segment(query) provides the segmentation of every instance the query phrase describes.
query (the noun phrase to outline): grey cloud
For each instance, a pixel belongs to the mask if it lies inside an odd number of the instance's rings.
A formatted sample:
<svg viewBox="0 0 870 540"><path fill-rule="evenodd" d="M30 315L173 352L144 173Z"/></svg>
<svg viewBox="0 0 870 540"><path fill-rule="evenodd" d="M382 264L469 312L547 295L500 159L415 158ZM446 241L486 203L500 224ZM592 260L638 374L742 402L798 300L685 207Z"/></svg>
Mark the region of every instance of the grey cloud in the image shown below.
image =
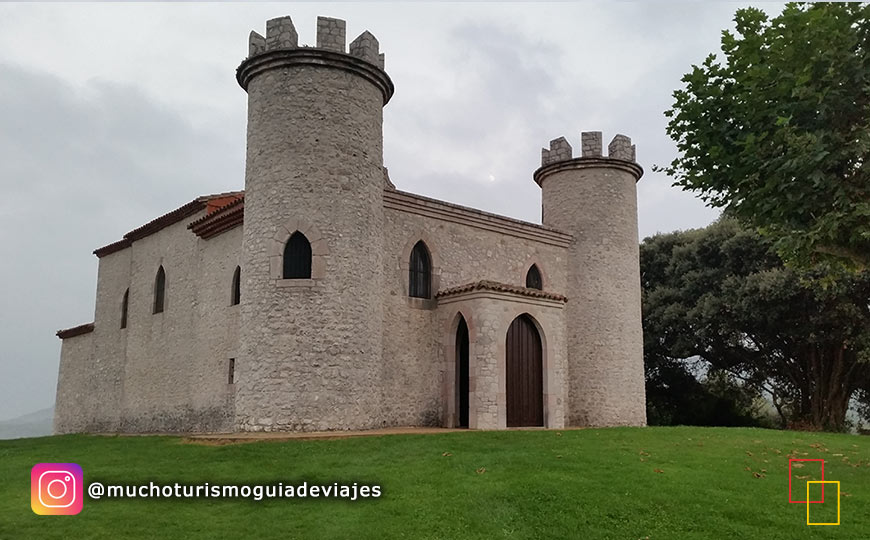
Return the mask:
<svg viewBox="0 0 870 540"><path fill-rule="evenodd" d="M53 402L59 345L54 330L92 320L97 263L91 250L201 194L241 188L244 175L245 125L244 93L234 84L232 71L244 53L248 30L263 30L266 18L291 14L305 43L314 43L314 18L318 13L346 18L354 36L367 27L379 38L398 91L385 111L385 161L398 188L531 221L540 220L540 192L531 175L540 164L540 148L556 137L566 136L577 150L580 130L602 130L607 141L619 131L632 137L647 173L638 185L641 235L707 224L716 215L690 195L670 187L671 180L650 170L652 163L664 164L673 157L674 147L664 133L664 112L681 75L718 44L719 30L728 26L737 4L647 4L353 4L283 6L238 4L126 5L0 6L0 199L0 241L5 248L0 271L1 296L12 309L0 310L0 419L49 406ZM132 25L154 36L153 50L142 37L125 43L117 29ZM34 24L47 25L46 40L31 48L26 38ZM13 59L45 73L1 63ZM106 35L118 42L116 49L103 47ZM103 79L86 80L94 72Z"/></svg>
<svg viewBox="0 0 870 540"><path fill-rule="evenodd" d="M531 39L514 28L494 24L464 23L449 30L450 40L446 41L446 59L456 75L456 84L447 95L415 95L413 103L400 101L386 113L385 132L387 152L385 158L399 188L532 221L540 219L540 195L530 175L540 164L540 145L546 141L538 130L559 114L549 106L559 99L552 73L557 73L561 55L560 49L552 44Z"/></svg>
<svg viewBox="0 0 870 540"><path fill-rule="evenodd" d="M58 329L92 321L97 261L90 251L120 238L125 232L204 193L239 188L243 182L243 146L227 136L194 130L179 113L130 87L95 80L83 88L74 88L56 77L0 63L0 182L4 194L0 207L0 242L5 250L0 272L4 307L0 312L0 364L5 368L0 383L0 418L11 417L53 404L60 341L52 335ZM230 133L244 133L244 125L233 127Z"/></svg>

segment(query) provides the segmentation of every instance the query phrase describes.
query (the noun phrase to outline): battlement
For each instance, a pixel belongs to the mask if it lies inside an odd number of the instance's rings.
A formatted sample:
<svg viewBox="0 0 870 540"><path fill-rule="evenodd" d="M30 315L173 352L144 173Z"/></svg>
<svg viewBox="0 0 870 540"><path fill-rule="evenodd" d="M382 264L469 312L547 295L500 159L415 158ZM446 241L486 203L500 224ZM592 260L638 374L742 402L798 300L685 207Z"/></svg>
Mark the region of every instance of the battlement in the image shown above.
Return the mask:
<svg viewBox="0 0 870 540"><path fill-rule="evenodd" d="M550 141L550 149L542 148L542 155L541 166L545 166L564 161L574 159L572 147L563 136ZM608 145L608 154L605 158L636 162L636 146L631 144L631 138L618 133ZM602 132L581 132L581 158L604 158L602 142Z"/></svg>
<svg viewBox="0 0 870 540"><path fill-rule="evenodd" d="M316 44L313 48L345 54L362 59L384 69L384 54L379 52L379 43L375 36L366 30L350 43L346 52L346 22L340 19L325 17L317 17ZM300 47L298 40L298 33L290 17L286 16L269 20L266 24L266 33L265 37L255 31L250 32L248 58L274 50L286 50L302 48L312 48L304 45Z"/></svg>

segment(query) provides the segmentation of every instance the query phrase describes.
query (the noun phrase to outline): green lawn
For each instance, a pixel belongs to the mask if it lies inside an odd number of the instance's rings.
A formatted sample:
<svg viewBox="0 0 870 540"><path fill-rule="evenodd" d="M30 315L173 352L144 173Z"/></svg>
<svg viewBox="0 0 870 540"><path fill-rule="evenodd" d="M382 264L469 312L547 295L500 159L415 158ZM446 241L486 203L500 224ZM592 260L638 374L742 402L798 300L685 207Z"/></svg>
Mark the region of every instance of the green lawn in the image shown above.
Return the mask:
<svg viewBox="0 0 870 540"><path fill-rule="evenodd" d="M218 446L186 443L182 438L70 436L0 441L0 539L159 538L432 538L733 539L870 538L870 437L747 429L681 428L622 428L557 431L466 432L431 435L396 435L335 440L266 441ZM78 516L36 516L30 509L30 469L37 462L75 462L83 467L86 487L92 481L139 483L300 483L366 482L382 485L382 498L354 502L318 499L283 499L258 502L243 500L86 500ZM841 481L841 526L806 526L805 504L787 504L788 454L800 458L825 458L825 479ZM813 505L813 516L823 520L835 513L835 496L826 490L826 505ZM806 489L805 478L819 479L810 464L794 472L804 477L796 490L798 498Z"/></svg>

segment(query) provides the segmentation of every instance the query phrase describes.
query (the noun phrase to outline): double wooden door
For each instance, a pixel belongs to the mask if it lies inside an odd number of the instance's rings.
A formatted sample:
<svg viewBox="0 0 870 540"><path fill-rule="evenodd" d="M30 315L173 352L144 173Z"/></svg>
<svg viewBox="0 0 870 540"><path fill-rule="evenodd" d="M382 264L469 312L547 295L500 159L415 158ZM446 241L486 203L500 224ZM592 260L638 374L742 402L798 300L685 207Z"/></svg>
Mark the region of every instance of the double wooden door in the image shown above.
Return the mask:
<svg viewBox="0 0 870 540"><path fill-rule="evenodd" d="M521 315L514 320L508 330L506 340L506 419L508 427L535 426L543 426L543 383L542 342L534 323L528 315Z"/></svg>

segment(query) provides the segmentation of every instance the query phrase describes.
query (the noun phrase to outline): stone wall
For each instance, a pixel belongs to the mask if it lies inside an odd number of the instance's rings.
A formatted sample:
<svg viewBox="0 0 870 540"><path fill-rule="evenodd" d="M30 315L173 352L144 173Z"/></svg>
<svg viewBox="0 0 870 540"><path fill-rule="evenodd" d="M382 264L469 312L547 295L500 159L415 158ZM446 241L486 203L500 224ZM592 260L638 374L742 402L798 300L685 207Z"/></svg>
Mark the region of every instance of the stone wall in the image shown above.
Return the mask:
<svg viewBox="0 0 870 540"><path fill-rule="evenodd" d="M100 400L101 394L99 387L102 383L98 367L93 358L93 332L64 339L62 343L56 394L54 424L54 432L59 434L95 431L115 431L117 423L108 418Z"/></svg>
<svg viewBox="0 0 870 540"><path fill-rule="evenodd" d="M190 353L190 408L201 420L199 431L234 431L234 414L235 384L229 384L229 360L235 359L236 380L238 380L239 321L240 305L231 305L232 280L236 267L241 265L242 227L237 227L207 240L198 239L199 277L196 301L193 307L193 334L190 341L195 347ZM245 270L241 271L241 280L246 279Z"/></svg>
<svg viewBox="0 0 870 540"><path fill-rule="evenodd" d="M239 68L236 78L249 95L244 224L205 240L188 230L187 224L205 215L205 210L147 235L117 243L100 260L93 332L64 339L57 392L56 431L126 431L333 430L408 425L454 425L456 420L454 343L459 312L466 317L472 340L474 411L472 428L505 427L504 345L508 325L521 313L533 317L545 344L545 425L643 425L645 414L635 180L642 174L629 138L617 135L603 158L600 133L583 134L583 157L575 159L567 139L558 138L542 151L542 167L534 175L543 190L543 227L392 189L382 164L382 108L393 93L375 37L365 31L345 54L344 21L320 18L316 48L298 46L296 29L288 17L269 21L266 37L251 33L249 56ZM435 300L437 292L483 280L522 287L532 263L541 270L544 291L568 297L568 302L529 297L525 292L472 291ZM295 230L305 233L312 245L311 279L282 279L281 259L284 243ZM433 259L432 299L408 298L408 268L411 249L422 239ZM161 264L166 272L165 312L153 314L155 276ZM242 266L241 305L229 305L235 266ZM129 286L128 328L120 329L122 298ZM235 359L235 384L228 382L229 359Z"/></svg>
<svg viewBox="0 0 870 540"><path fill-rule="evenodd" d="M529 314L535 323L542 342L543 359L544 427L564 428L567 399L565 380L567 365L563 302L529 297L517 294L492 291L471 291L439 300L438 328L446 330L439 342L438 357L444 359L444 383L442 389L442 399L446 406L444 426L454 426L457 419L455 337L460 315L465 318L469 328L469 427L473 429L502 429L506 428L506 338L508 329L513 320L523 314Z"/></svg>
<svg viewBox="0 0 870 540"><path fill-rule="evenodd" d="M55 431L59 433L90 431L114 431L118 429L123 398L127 330L120 328L124 292L128 287L132 252L128 249L108 255L99 260L95 308L94 332L63 340L55 416Z"/></svg>
<svg viewBox="0 0 870 540"><path fill-rule="evenodd" d="M197 238L186 229L186 223L179 222L133 243L131 269L128 279L130 291L125 378L125 396L120 429L125 432L150 431L176 431L202 422L190 406L189 399L192 389L190 378L194 323L193 311L200 271L197 253ZM164 312L153 314L155 279L160 266L165 270L166 279Z"/></svg>
<svg viewBox="0 0 870 540"><path fill-rule="evenodd" d="M299 376L279 364L274 380L258 375L239 352L240 306L231 305L232 276L237 265L242 265L242 305L250 293L252 276L241 258L242 227L236 227L204 241L186 229L188 223L205 214L200 212L100 259L95 332L64 340L58 391L58 432L93 431L233 431L236 387L244 386L254 392L271 384L278 388L297 387ZM408 262L413 244L422 239L430 251L434 267L433 292L483 279L523 286L528 268L535 263L544 274L544 290L565 293L567 235L541 227L401 192L389 192L385 214L383 266L385 286L379 293L385 306L382 363L376 368L374 392L384 408L370 418L375 425L447 425L448 408L456 406L444 393L456 376L445 343L456 338L438 301L408 298ZM295 296L316 301L305 305L305 316L317 320L321 301L328 300L325 286L281 287L271 280L276 295L267 327L275 340L295 339L305 354L340 355L343 336L297 332L295 325L273 315ZM328 402L356 397L336 388L343 370L327 361L299 391L296 399ZM164 313L153 314L154 280L160 264L166 272L166 300ZM274 429L294 429L285 413L289 398L279 392L271 398L280 411L273 414ZM532 311L547 338L562 342L560 322ZM499 315L500 330L486 338L502 348L508 321ZM129 286L128 328L120 329L122 297ZM327 421L341 422L332 415L316 420L320 429L335 429ZM235 385L228 384L228 362L235 358ZM295 219L296 224L314 238L307 225ZM328 264L323 279L331 278ZM353 282L366 276L356 273ZM469 326L478 322L469 316ZM508 309L496 306L489 311Z"/></svg>
<svg viewBox="0 0 870 540"><path fill-rule="evenodd" d="M241 228L236 228L210 240L201 240L187 229L188 222L205 213L201 213L134 242L130 247L100 258L94 332L63 340L56 409L56 432L104 432L231 431L233 426L233 387L228 384L228 360L238 354L238 306L229 306L233 271L239 262ZM154 286L157 269L162 265L166 273L165 309L163 313L153 313ZM123 295L129 286L127 329L120 329Z"/></svg>
<svg viewBox="0 0 870 540"><path fill-rule="evenodd" d="M202 216L202 212L133 243L130 279L130 299L122 431L206 431L225 430L231 428L226 372L222 367L235 352L237 345L233 340L237 307L229 307L228 294L234 268L238 260L240 233L233 231L212 240L201 240L187 229L188 222ZM153 313L154 285L157 269L162 265L166 274L165 308L162 313Z"/></svg>
<svg viewBox="0 0 870 540"><path fill-rule="evenodd" d="M570 236L537 226L400 192L386 192L384 280L385 285L384 364L383 374L384 394L384 416L389 425L448 425L452 423L447 407L453 407L452 399L445 395L446 385L453 385L454 369L448 362L449 347L445 350L445 340L455 340L455 320L443 318L440 301L427 301L408 297L408 266L411 249L420 240L424 241L431 255L433 267L433 297L438 291L480 280L490 280L524 287L526 274L531 264L537 264L544 277L544 290L564 294L566 283L567 244ZM490 338L503 347L507 325L501 334ZM554 336L561 340L561 330L554 330ZM469 327L478 323L466 317Z"/></svg>

